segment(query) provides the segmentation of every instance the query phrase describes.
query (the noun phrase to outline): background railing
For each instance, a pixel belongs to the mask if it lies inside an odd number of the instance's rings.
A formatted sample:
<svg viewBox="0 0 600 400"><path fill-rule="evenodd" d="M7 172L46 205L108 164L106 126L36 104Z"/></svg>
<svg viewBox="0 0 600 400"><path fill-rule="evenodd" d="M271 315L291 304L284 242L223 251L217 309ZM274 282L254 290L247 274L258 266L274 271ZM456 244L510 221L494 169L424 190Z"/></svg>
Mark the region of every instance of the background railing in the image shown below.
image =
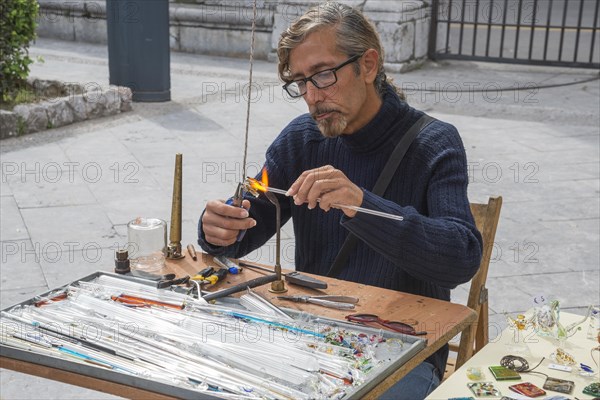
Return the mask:
<svg viewBox="0 0 600 400"><path fill-rule="evenodd" d="M511 63L592 68L600 68L599 10L600 0L432 0L432 20L429 47L429 59L457 59Z"/></svg>

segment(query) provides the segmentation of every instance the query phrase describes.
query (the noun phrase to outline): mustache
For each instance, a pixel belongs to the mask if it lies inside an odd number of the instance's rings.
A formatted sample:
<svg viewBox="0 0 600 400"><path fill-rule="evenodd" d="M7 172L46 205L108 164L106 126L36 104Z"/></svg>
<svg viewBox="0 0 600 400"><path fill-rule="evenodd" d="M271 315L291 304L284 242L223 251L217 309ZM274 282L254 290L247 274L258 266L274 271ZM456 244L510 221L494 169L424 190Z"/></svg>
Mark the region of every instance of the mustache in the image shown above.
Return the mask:
<svg viewBox="0 0 600 400"><path fill-rule="evenodd" d="M316 117L319 115L328 113L333 112L339 112L340 111L334 108L326 107L319 107L317 106L314 110L310 112L311 117L316 120Z"/></svg>

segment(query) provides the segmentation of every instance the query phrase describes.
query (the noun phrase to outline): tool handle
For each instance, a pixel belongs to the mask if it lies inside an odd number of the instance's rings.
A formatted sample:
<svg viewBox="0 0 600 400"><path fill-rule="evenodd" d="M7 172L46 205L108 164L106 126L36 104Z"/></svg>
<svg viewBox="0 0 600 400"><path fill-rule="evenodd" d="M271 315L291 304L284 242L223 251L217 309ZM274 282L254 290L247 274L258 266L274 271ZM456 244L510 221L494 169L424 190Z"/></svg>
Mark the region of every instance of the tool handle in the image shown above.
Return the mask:
<svg viewBox="0 0 600 400"><path fill-rule="evenodd" d="M290 283L295 285L317 289L325 289L328 287L326 282L317 279L300 273L295 271L285 274L285 280Z"/></svg>
<svg viewBox="0 0 600 400"><path fill-rule="evenodd" d="M212 258L214 262L221 267L227 269L229 273L233 274L237 274L239 273L239 269L237 265L229 259L223 256L216 256Z"/></svg>
<svg viewBox="0 0 600 400"><path fill-rule="evenodd" d="M337 302L347 303L351 303L355 304L359 302L359 299L355 297L338 295L324 295L322 296L312 296L313 299L317 299L330 301Z"/></svg>
<svg viewBox="0 0 600 400"><path fill-rule="evenodd" d="M203 281L207 279L206 278L214 273L214 268L212 267L208 267L200 271L190 279L195 280Z"/></svg>
<svg viewBox="0 0 600 400"><path fill-rule="evenodd" d="M244 196L245 190L244 191L244 186L242 183L238 183L238 185L235 192L233 196L226 201L226 204L236 207L242 207L242 204ZM236 241L239 242L242 240L245 234L246 230L241 230L238 234Z"/></svg>
<svg viewBox="0 0 600 400"><path fill-rule="evenodd" d="M241 206L242 198L238 199L234 197L232 197L226 201L226 204L229 205L236 207L243 207ZM242 230L238 233L236 241L239 242L242 240L246 232L246 230Z"/></svg>
<svg viewBox="0 0 600 400"><path fill-rule="evenodd" d="M228 272L227 269L222 268L218 270L213 274L205 278L208 281L213 285L220 281L224 279Z"/></svg>
<svg viewBox="0 0 600 400"><path fill-rule="evenodd" d="M333 301L314 298L309 298L308 301L310 303L316 304L327 307L332 308L344 310L351 310L355 308L354 304L337 302Z"/></svg>
<svg viewBox="0 0 600 400"><path fill-rule="evenodd" d="M277 276L274 274L272 275L268 275L253 279L239 284L226 289L221 290L217 292L213 292L203 296L204 300L208 301L224 297L244 290L247 288L252 288L266 284L277 280Z"/></svg>
<svg viewBox="0 0 600 400"><path fill-rule="evenodd" d="M159 281L157 285L157 288L161 289L169 287L175 285L179 285L187 283L190 279L190 275L187 275L181 278Z"/></svg>

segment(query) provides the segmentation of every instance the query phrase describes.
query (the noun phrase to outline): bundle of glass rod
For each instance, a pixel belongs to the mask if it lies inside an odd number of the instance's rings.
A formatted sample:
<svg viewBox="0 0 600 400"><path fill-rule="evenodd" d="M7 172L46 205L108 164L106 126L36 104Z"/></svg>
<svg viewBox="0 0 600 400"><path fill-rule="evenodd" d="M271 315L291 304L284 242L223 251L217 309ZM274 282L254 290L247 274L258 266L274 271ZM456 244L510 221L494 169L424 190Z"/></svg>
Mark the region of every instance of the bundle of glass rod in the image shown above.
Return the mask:
<svg viewBox="0 0 600 400"><path fill-rule="evenodd" d="M66 295L54 294L31 305L16 307L0 314L0 343L23 350L88 364L225 398L342 398L355 386L364 382L372 371L390 361L375 355L382 354L381 345L386 342L382 335L368 335L305 318L291 319L287 316L248 311L240 307L210 305L181 294L154 288L107 276L101 276L90 282L79 281L65 289ZM256 296L249 296L251 303L258 303Z"/></svg>
<svg viewBox="0 0 600 400"><path fill-rule="evenodd" d="M246 294L240 296L240 304L248 310L257 312L268 315L277 316L282 317L280 318L291 320L292 318L286 314L280 309L264 298L260 294L253 292L249 287Z"/></svg>

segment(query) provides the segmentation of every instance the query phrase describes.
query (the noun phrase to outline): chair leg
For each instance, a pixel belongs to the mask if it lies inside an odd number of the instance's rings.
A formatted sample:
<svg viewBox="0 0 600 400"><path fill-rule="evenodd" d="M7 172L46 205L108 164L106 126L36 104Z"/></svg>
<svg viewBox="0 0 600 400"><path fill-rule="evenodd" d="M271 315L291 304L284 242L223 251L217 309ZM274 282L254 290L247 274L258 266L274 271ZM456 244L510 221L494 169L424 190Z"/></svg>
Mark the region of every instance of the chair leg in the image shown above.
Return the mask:
<svg viewBox="0 0 600 400"><path fill-rule="evenodd" d="M473 343L476 331L478 324L478 320L464 330L461 335L460 343L456 361L455 370L459 368L468 360L472 357L474 348Z"/></svg>
<svg viewBox="0 0 600 400"><path fill-rule="evenodd" d="M489 318L488 303L487 301L482 304L480 309L475 339L475 348L474 353L476 353L484 347L489 341Z"/></svg>

